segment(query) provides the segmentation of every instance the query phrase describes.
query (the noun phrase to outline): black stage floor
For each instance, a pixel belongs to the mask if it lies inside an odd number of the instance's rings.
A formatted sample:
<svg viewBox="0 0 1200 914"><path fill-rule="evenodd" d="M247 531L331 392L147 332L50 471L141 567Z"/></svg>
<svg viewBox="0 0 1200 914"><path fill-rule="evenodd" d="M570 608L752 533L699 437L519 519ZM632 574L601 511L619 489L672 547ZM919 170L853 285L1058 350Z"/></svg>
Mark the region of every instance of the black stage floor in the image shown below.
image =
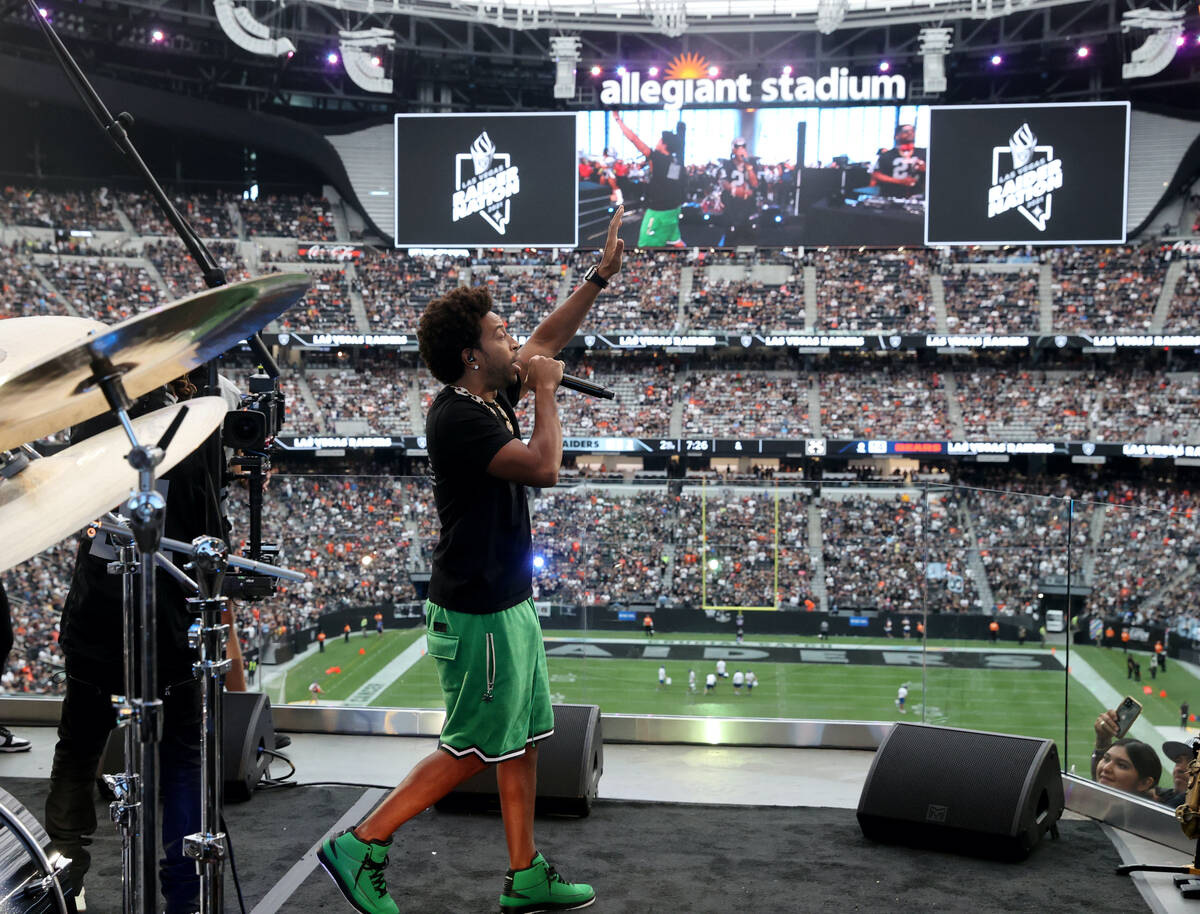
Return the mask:
<svg viewBox="0 0 1200 914"><path fill-rule="evenodd" d="M812 911L1011 912L1128 912L1150 910L1129 878L1113 875L1120 857L1096 822L1062 821L1059 841L1044 840L1024 863L1006 863L877 844L863 838L852 809L598 801L587 819L539 817L538 846L569 880L592 882L598 893L594 912L712 912L718 914ZM226 817L248 913L351 911L312 857L317 842L341 820L356 821L383 793L348 787L299 787L258 791L249 803L227 806ZM399 831L386 876L402 912L494 912L507 862L500 819L495 813L445 813L429 810ZM97 806L100 821L86 893L90 912L117 914L120 910L120 842L103 805ZM47 782L40 779L6 779L1 785L42 819ZM227 879L226 911L239 911L231 880Z"/></svg>

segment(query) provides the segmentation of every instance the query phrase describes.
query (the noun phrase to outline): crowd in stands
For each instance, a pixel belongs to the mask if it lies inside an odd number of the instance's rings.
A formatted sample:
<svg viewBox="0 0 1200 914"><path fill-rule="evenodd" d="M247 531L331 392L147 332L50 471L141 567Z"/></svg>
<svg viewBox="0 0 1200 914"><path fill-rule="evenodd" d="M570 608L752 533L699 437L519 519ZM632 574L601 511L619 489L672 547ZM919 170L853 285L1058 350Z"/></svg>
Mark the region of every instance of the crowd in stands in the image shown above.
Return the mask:
<svg viewBox="0 0 1200 914"><path fill-rule="evenodd" d="M284 331L316 331L353 329L356 325L351 312L350 288L344 267L334 266L317 271L309 271L310 287L303 300L281 316L278 323ZM277 265L272 265L271 270L275 272L295 271L295 266L283 270Z"/></svg>
<svg viewBox="0 0 1200 914"><path fill-rule="evenodd" d="M544 491L531 504L535 554L543 559L542 568L535 567L535 599L596 605L652 599L662 592L670 558L664 546L672 537L675 507L660 491L615 494L602 488L558 489Z"/></svg>
<svg viewBox="0 0 1200 914"><path fill-rule="evenodd" d="M253 201L242 199L236 201L247 236L289 237L304 241L336 241L336 233L330 203L323 198L308 193L296 195L264 195Z"/></svg>
<svg viewBox="0 0 1200 914"><path fill-rule="evenodd" d="M0 693L62 692L62 683L52 681L52 676L63 667L62 654L58 646L59 623L74 561L76 540L72 537L17 566L0 572L10 605L14 639L13 648L7 658L0 658Z"/></svg>
<svg viewBox="0 0 1200 914"><path fill-rule="evenodd" d="M680 393L685 397L682 432L684 436L709 436L735 438L780 437L791 438L812 437L812 425L809 419L809 380L792 372L784 373L745 371L691 371Z"/></svg>
<svg viewBox="0 0 1200 914"><path fill-rule="evenodd" d="M890 331L931 332L937 329L929 282L929 256L920 250L902 250L897 252L841 250L828 249L815 256L818 329L830 332L855 332Z"/></svg>
<svg viewBox="0 0 1200 914"><path fill-rule="evenodd" d="M923 497L907 493L822 498L820 504L825 587L831 609L872 608L886 612L919 612L923 606L934 612L979 612L983 607L969 562L972 543L959 518L957 495L928 493Z"/></svg>
<svg viewBox="0 0 1200 914"><path fill-rule="evenodd" d="M1136 441L1171 444L1200 442L1197 407L1200 402L1200 384L1195 373L1156 373L1118 371L1093 374L1092 380L1098 401L1093 440L1120 441Z"/></svg>
<svg viewBox="0 0 1200 914"><path fill-rule="evenodd" d="M970 439L1057 440L1090 440L1091 420L1095 410L1097 376L1090 372L1060 371L1038 371L1027 369L979 368L956 373L957 391L966 436Z"/></svg>
<svg viewBox="0 0 1200 914"><path fill-rule="evenodd" d="M1165 326L1172 329L1190 330L1194 328L1200 315L1200 260L1196 259L1183 260L1183 271L1176 284Z"/></svg>
<svg viewBox="0 0 1200 914"><path fill-rule="evenodd" d="M113 207L115 195L105 187L87 191L62 190L52 191L41 188L5 186L0 201L0 222L12 225L51 228L100 231L120 231L123 227Z"/></svg>
<svg viewBox="0 0 1200 914"><path fill-rule="evenodd" d="M210 239L238 237L229 207L241 198L237 195L222 190L211 193L196 192L188 193L167 193L179 213L205 243L210 246ZM130 220L138 234L176 236L175 232L156 202L146 193L117 192L116 204Z"/></svg>
<svg viewBox="0 0 1200 914"><path fill-rule="evenodd" d="M1131 248L1066 247L1050 249L1047 255L1053 269L1054 329L1059 332L1084 332L1111 333L1126 331L1137 333L1149 331L1161 290L1166 268L1162 254L1155 247Z"/></svg>
<svg viewBox="0 0 1200 914"><path fill-rule="evenodd" d="M881 369L852 372L831 371L819 373L822 430L825 437L859 439L882 438L913 438L921 440L946 440L952 437L947 415L946 398L941 375L933 370L919 372L912 369L886 367Z"/></svg>
<svg viewBox="0 0 1200 914"><path fill-rule="evenodd" d="M1040 329L1039 275L1037 266L1015 272L980 271L963 268L949 270L942 275L944 292L947 328L950 333L980 333L984 334L1033 333Z"/></svg>
<svg viewBox="0 0 1200 914"><path fill-rule="evenodd" d="M0 245L0 319L10 317L26 317L66 313L66 309L56 295L45 287L38 277L36 268L31 260L20 256Z"/></svg>
<svg viewBox="0 0 1200 914"><path fill-rule="evenodd" d="M408 398L409 390L407 379L394 372L378 372L367 369L337 369L307 372L306 380L324 420L324 431L338 431L340 422L363 422L363 427L354 433L366 432L399 435L415 434Z"/></svg>
<svg viewBox="0 0 1200 914"><path fill-rule="evenodd" d="M587 329L602 333L606 331L658 331L683 329L678 317L680 276L684 258L671 252L646 252L626 255L621 272L611 279L608 286L589 312ZM597 262L596 252L577 252L570 259L572 289L580 283L587 268Z"/></svg>
<svg viewBox="0 0 1200 914"><path fill-rule="evenodd" d="M1092 588L1086 604L1135 624L1165 624L1190 637L1200 626L1191 591L1200 550L1197 496L1187 489L1152 483L1027 482L1014 477L997 489L960 487L942 490L857 489L814 496L809 488L747 484L623 486L581 479L530 495L536 599L590 606L662 601L685 606L774 606L805 612L821 608L823 591L829 610L864 609L898 613L983 611L989 590L997 615L1039 615L1038 586L1051 575L1066 575L1069 557L1073 580ZM417 599L407 571L426 568L439 531L429 478L378 475L330 476L275 473L264 490L263 541L281 545L280 562L308 575L300 585L280 580L275 594L261 601L236 603L240 632L279 637L308 625L324 612ZM57 629L75 552L73 538L1 574L12 606L16 644L0 677L4 692L61 691L51 677L62 665ZM234 552L247 549L248 519L244 485L234 483L229 501ZM822 541L809 543L810 513L818 516Z"/></svg>
<svg viewBox="0 0 1200 914"><path fill-rule="evenodd" d="M142 255L155 266L166 285L172 300L207 289L200 269L180 242L172 239L146 243ZM231 283L250 278L251 274L235 243L215 241L207 241L205 246L226 274L226 281Z"/></svg>
<svg viewBox="0 0 1200 914"><path fill-rule="evenodd" d="M353 286L362 296L371 330L377 332L414 332L421 314L429 301L464 283L471 272L449 257L403 256L393 252L370 252L355 264L356 279Z"/></svg>
<svg viewBox="0 0 1200 914"><path fill-rule="evenodd" d="M1106 607L1110 613L1127 613L1134 625L1168 619L1174 613L1195 614L1194 599L1195 561L1200 555L1200 539L1196 527L1200 500L1190 491L1149 484L1140 486L1121 485L1106 493L1098 493L1097 505L1092 512L1094 522L1102 524L1102 531L1095 552L1096 573L1092 575L1090 604Z"/></svg>
<svg viewBox="0 0 1200 914"><path fill-rule="evenodd" d="M1070 554L1072 575L1081 580L1090 532L1090 518L1086 510L1079 510L1070 518L1068 497L1079 497L1080 493L1068 488L1048 490L1044 487L1015 482L1004 486L1007 491L971 490L966 495L964 518L973 525L975 539L982 564L985 569L998 613L1019 615L1037 611L1037 582L1052 575L1066 576Z"/></svg>
<svg viewBox="0 0 1200 914"><path fill-rule="evenodd" d="M772 286L757 280L710 280L706 271L697 271L693 284L691 301L687 308L687 327L698 330L756 331L803 330L806 322L803 288L796 276L788 284Z"/></svg>
<svg viewBox="0 0 1200 914"><path fill-rule="evenodd" d="M118 261L90 258L60 258L52 265L45 265L42 270L51 274L54 286L79 315L106 323L115 323L169 301L169 295L150 274L140 259Z"/></svg>

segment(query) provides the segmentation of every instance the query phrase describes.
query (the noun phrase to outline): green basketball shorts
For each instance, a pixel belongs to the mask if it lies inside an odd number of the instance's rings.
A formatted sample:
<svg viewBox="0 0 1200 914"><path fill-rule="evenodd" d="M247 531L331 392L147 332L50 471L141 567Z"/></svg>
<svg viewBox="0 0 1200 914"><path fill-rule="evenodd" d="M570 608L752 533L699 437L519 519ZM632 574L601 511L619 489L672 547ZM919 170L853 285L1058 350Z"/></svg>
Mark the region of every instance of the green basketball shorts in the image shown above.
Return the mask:
<svg viewBox="0 0 1200 914"><path fill-rule="evenodd" d="M638 248L672 245L677 246L682 244L681 234L679 229L680 207L667 210L660 210L647 209L644 214L639 233Z"/></svg>
<svg viewBox="0 0 1200 914"><path fill-rule="evenodd" d="M429 654L435 659L447 715L439 740L439 747L457 758L473 753L486 762L496 762L522 755L528 745L553 734L554 720L542 633L533 600L527 600L508 609L488 614L459 613L426 601L426 638Z"/></svg>

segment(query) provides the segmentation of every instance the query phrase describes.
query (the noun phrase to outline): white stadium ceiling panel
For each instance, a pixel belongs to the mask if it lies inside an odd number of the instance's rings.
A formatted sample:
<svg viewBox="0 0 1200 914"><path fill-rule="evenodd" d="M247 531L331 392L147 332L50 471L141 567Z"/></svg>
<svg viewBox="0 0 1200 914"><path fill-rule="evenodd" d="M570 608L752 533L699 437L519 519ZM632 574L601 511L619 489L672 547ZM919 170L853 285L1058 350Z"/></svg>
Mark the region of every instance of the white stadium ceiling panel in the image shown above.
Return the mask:
<svg viewBox="0 0 1200 914"><path fill-rule="evenodd" d="M404 14L434 19L447 19L515 29L557 29L577 31L595 30L671 34L785 30L816 30L819 8L834 3L845 9L840 27L861 27L887 23L940 21L956 19L990 19L1014 13L1089 2L1085 0L456 0L306 0L317 5L372 14Z"/></svg>

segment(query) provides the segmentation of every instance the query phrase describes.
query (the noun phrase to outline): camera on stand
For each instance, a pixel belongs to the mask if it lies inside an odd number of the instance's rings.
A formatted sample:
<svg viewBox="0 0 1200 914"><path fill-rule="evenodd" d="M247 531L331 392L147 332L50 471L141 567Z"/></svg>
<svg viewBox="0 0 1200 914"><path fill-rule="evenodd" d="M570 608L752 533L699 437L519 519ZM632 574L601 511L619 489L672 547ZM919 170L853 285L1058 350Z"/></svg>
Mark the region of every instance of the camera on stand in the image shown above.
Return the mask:
<svg viewBox="0 0 1200 914"><path fill-rule="evenodd" d="M245 480L248 496L250 536L248 558L274 565L279 563L279 545L261 542L261 529L264 481L270 468L269 447L282 425L284 413L284 398L279 386L279 380L258 372L248 379L249 393L241 397L241 407L226 414L223 427L223 445L241 452L230 460L229 479ZM251 571L241 570L226 577L224 591L225 595L250 601L261 600L275 593L277 579L268 575Z"/></svg>
<svg viewBox="0 0 1200 914"><path fill-rule="evenodd" d="M223 426L222 435L225 446L239 450L258 451L265 450L282 426L285 400L279 386L279 380L259 372L248 379L249 393L242 396L239 409L231 411L226 415Z"/></svg>

